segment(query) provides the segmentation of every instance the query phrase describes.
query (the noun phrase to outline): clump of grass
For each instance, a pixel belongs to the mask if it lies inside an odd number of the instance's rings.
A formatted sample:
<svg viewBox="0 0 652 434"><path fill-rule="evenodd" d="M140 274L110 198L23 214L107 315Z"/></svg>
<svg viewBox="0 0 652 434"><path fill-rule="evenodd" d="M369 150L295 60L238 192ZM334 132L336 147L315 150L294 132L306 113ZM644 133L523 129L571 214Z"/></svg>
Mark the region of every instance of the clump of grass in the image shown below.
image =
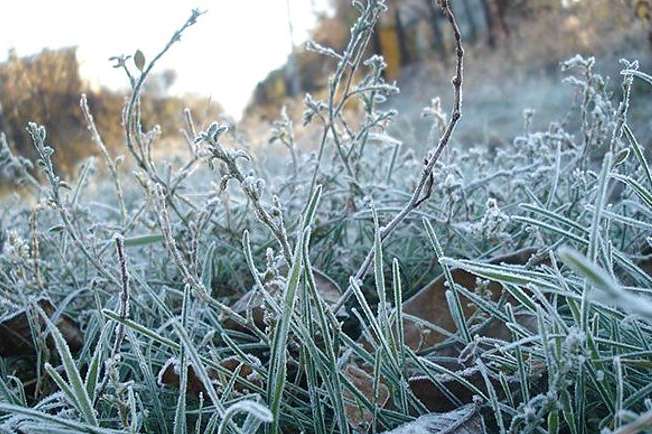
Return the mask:
<svg viewBox="0 0 652 434"><path fill-rule="evenodd" d="M152 159L159 128L144 132L139 113L142 87L156 63L202 15L196 10L149 63L144 55L115 57L133 88L122 118L132 172L122 171L106 150L84 96L80 107L111 179L94 181L93 161L83 164L78 178L65 181L54 171L57 145L49 143L44 127L28 124L44 183L32 176L29 162L14 155L2 139L2 165L32 192L29 200L17 199L3 210L0 288L4 313L33 306L43 294L78 320L85 340L80 353L72 354L54 319L38 308L29 325L35 355L0 358L0 428L7 432L286 432L335 432L386 431L418 419L433 429L452 429L451 421L494 432L631 432L650 423L651 322L649 261L652 223L652 173L644 151L627 122L633 80L652 81L634 62L624 62L619 101L593 69L594 60L577 57L563 64L582 97L567 116L579 118L579 130L568 132L562 123L552 123L547 131L531 132L528 120L523 134L492 155L482 144L465 150L455 146L453 134L461 119L464 51L451 3L438 1L456 40L453 98L447 115L438 99L424 112L434 120L427 156L419 156L388 134L387 126L399 115L385 101L399 90L383 79L384 61L378 56L365 57L374 25L386 8L384 0L353 1L360 15L343 52L312 44L308 47L338 61L323 102L307 95L304 122L313 123L321 138L316 155L305 153L293 137L292 121L285 114L274 126L274 136L291 150L292 163L285 174L245 151L223 144L229 129L217 121L200 132L189 110L183 116L190 159L177 166ZM438 346L415 350L405 343L403 302L441 270L447 283L446 299L455 327ZM458 410L452 414L422 418L435 403L419 400L410 382L419 376L429 379ZM486 259L524 247L537 247L537 252L525 265L491 264ZM475 288L460 285L453 276L456 267L480 278ZM503 290L497 300L482 294L487 281L498 282ZM323 274L339 293L339 300L326 300ZM356 99L360 121L351 126L346 114ZM449 391L454 384L475 397L469 403ZM163 374L169 366L179 380L176 386ZM424 328L437 327L436 318L421 318ZM370 393L354 382L368 377ZM258 301L242 308L241 295ZM476 306L473 315L465 314L468 302ZM351 369L361 372L356 380L347 374ZM450 369L451 358L463 369Z"/></svg>

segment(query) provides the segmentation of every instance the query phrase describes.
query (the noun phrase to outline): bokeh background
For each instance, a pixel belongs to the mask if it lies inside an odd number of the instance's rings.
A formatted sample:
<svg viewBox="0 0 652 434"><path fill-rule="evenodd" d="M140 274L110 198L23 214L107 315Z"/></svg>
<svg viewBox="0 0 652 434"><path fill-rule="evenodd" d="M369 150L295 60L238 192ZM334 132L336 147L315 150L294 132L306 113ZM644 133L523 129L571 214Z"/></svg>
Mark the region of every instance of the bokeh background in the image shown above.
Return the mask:
<svg viewBox="0 0 652 434"><path fill-rule="evenodd" d="M3 29L2 54L0 65L0 127L14 151L31 159L33 150L23 127L31 120L45 125L52 145L56 148L58 169L65 173L72 173L79 161L98 151L91 144L79 107L80 94L85 93L108 148L117 154L122 148L121 112L129 81L119 69L114 69L108 57L142 50L146 56L154 56L194 6L209 11L175 48L148 82L143 105L145 126L163 125L163 140L158 150L169 154L182 146L179 131L184 107L189 107L200 124L216 119L227 120L255 146L265 146L270 123L277 119L283 106L297 123L297 137L302 138L300 123L304 93L323 94L335 61L306 49L305 42L309 39L341 51L355 16L350 0L247 0L182 2L74 1L51 2L27 0L4 5L0 25ZM619 58L638 59L649 72L652 35L651 0L453 0L467 48L465 114L458 140L496 146L522 129L522 112L531 107L538 109L533 121L540 128L562 116L573 96L574 88L561 85L560 62L578 53L598 57L598 70L613 77L619 73ZM442 15L431 0L387 0L389 10L379 24L370 48L386 58L388 79L397 81L403 92L389 103L402 113L394 127L396 136L417 143L427 134L429 122L420 120L419 111L435 96L448 94L453 44ZM649 130L649 108L642 102L631 115L637 127ZM310 140L300 145L311 147Z"/></svg>

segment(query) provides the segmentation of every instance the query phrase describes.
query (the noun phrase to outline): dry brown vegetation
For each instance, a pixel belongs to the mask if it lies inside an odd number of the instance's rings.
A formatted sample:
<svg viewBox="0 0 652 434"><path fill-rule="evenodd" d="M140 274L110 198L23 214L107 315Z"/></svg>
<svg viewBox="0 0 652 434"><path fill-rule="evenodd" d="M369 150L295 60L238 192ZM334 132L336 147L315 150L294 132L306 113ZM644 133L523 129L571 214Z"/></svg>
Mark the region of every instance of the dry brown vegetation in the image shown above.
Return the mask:
<svg viewBox="0 0 652 434"><path fill-rule="evenodd" d="M0 64L0 130L6 134L9 142L17 154L34 159L35 155L27 133L24 129L28 122L33 121L45 126L53 143L57 144L57 167L66 173L71 173L79 161L98 152L85 128L86 123L79 107L80 94L86 94L91 109L95 116L97 125L110 152L116 152L122 147L123 133L120 119L127 93L102 88L94 90L80 75L76 49L71 47L56 50L46 49L34 56L20 57L13 51L5 63ZM147 97L142 103L143 123L149 129L158 124L174 126L178 128L167 128L164 133L178 141L178 130L182 125L182 113L185 106L194 111L199 122L222 115L222 110L218 103L199 97L175 97L167 94L167 89L175 77L170 70L154 76L145 91Z"/></svg>

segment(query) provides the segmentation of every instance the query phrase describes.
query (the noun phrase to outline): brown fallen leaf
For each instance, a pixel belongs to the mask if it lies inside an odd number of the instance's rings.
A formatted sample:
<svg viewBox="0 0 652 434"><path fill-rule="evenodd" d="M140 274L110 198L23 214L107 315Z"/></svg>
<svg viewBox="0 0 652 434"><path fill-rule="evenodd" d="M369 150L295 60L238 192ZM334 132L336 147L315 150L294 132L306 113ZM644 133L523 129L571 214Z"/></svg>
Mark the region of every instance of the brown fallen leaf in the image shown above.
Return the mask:
<svg viewBox="0 0 652 434"><path fill-rule="evenodd" d="M264 329L265 325L264 320L264 298L257 290L250 290L234 303L230 308L235 312L245 317L250 313L255 326L260 329ZM341 289L336 282L323 272L313 268L313 273L317 290L327 304L333 304L338 301L342 293ZM224 328L241 331L246 331L246 328L231 318L225 317L223 321Z"/></svg>
<svg viewBox="0 0 652 434"><path fill-rule="evenodd" d="M447 289L445 276L442 274L425 286L403 304L403 312L408 315L413 316L436 325L452 333L457 329L449 310L445 294ZM434 330L426 330L416 322L406 317L404 321L405 344L416 351L431 347L443 341L447 336ZM535 248L526 248L504 256L497 257L491 260L490 264L499 264L504 263L514 265L524 264L539 250ZM472 291L476 286L476 280L478 276L461 269L452 269L451 273L454 281ZM495 282L490 282L486 288L490 293L492 300L497 300L501 294L502 288L500 284ZM468 299L462 298L462 306L464 313L467 318L475 312L475 308L470 303ZM487 333L491 334L491 326L487 328Z"/></svg>
<svg viewBox="0 0 652 434"><path fill-rule="evenodd" d="M403 312L434 324L453 333L456 327L449 310L445 295L445 276L441 275L404 303ZM443 384L448 389L448 394L424 375L409 379L409 385L413 393L430 411L445 412L454 410L458 406L449 398L450 394L463 404L472 403L473 393L457 381L449 381ZM444 340L445 335L432 330L427 333L414 321L407 319L404 322L406 344L415 350L431 347ZM526 264L539 249L529 248L492 259L489 263L517 265ZM453 361L442 365L450 370L464 376L466 380L481 390L486 391L486 384L481 374L477 371L465 371L465 366ZM504 340L510 340L512 336L511 332L502 321L492 320L480 331L483 336ZM471 290L475 289L477 276L462 269L453 269L451 272L454 282ZM536 317L527 313L516 313L515 317L520 324L528 329L536 328ZM437 356L447 356L455 360L461 350L460 346L451 346L437 351ZM486 287L492 300L498 300L502 291L502 286L495 282L490 282ZM467 318L476 311L465 297L461 299L464 313ZM500 392L501 386L492 380L495 389ZM539 374L546 370L541 367Z"/></svg>
<svg viewBox="0 0 652 434"><path fill-rule="evenodd" d="M403 308L404 313L454 333L456 327L449 310L445 295L447 288L445 278L442 274L427 285L404 303ZM424 375L409 379L409 385L415 395L430 411L437 412L453 411L457 407L442 390ZM416 351L431 347L443 341L447 336L432 330L424 331L425 328L410 318L404 318L405 344ZM538 248L527 248L507 255L494 258L489 263L496 264L504 263L514 265L527 263L538 252ZM437 356L447 357L452 361L445 363L438 362L450 370L461 374L466 367L455 361L462 350L461 346L451 345L437 351ZM488 322L480 333L485 336L503 340L511 340L511 331L499 320ZM461 269L450 270L455 283L473 291L476 286L476 275ZM472 403L472 393L465 387L456 381L450 381L445 384L450 394L456 397L462 403ZM515 315L518 322L528 328L536 327L536 317L518 311ZM495 282L489 282L486 289L493 300L498 300L502 291L501 285ZM481 390L486 390L483 378L478 371L465 378ZM467 318L476 311L468 299L462 298L463 309ZM361 336L360 341L368 351L373 351L372 346ZM500 385L495 384L497 390Z"/></svg>
<svg viewBox="0 0 652 434"><path fill-rule="evenodd" d="M246 318L250 316L253 320L253 326L259 329L265 329L264 316L264 300L262 295L256 290L250 290L242 296L234 303L230 307L235 312ZM222 320L223 326L227 329L236 330L246 332L248 328L233 319L225 316Z"/></svg>
<svg viewBox="0 0 652 434"><path fill-rule="evenodd" d="M482 417L473 405L467 405L446 413L435 413L422 416L412 422L402 425L395 429L383 434L481 434L485 434Z"/></svg>
<svg viewBox="0 0 652 434"><path fill-rule="evenodd" d="M419 400L429 411L446 412L454 410L458 407L441 388L434 383L426 376L417 376L409 379L408 383L411 390ZM453 381L442 384L450 394L462 403L468 403L472 402L473 394L468 388L457 382ZM478 373L473 374L465 379L483 390L484 382L482 376Z"/></svg>
<svg viewBox="0 0 652 434"><path fill-rule="evenodd" d="M435 384L428 376L417 376L409 379L408 383L411 390L418 399L431 412L446 412L455 410L459 406L448 397L452 396L463 404L469 404L473 402L473 392L453 378L441 381L441 387ZM486 394L488 393L485 381L479 370L475 368L465 369L461 364L449 363L451 364L438 363L459 375ZM537 361L530 364L531 369L529 379L533 386L545 383L546 367L542 362ZM502 397L504 393L502 386L497 379L491 378L490 381L498 396ZM518 382L513 378L508 380L508 386L512 392L518 394L519 390ZM447 389L447 392L443 390L442 385Z"/></svg>
<svg viewBox="0 0 652 434"><path fill-rule="evenodd" d="M249 364L241 362L238 358L233 356L224 359L220 362L220 366L234 373L239 369L238 376L257 386L261 386L260 380L255 377L253 369ZM175 358L168 359L159 372L158 377L158 383L162 386L166 386L179 387L180 381L180 372L179 360ZM206 391L201 380L196 374L191 364L188 368L187 393L198 397L201 392L206 397ZM208 373L209 378L215 383L224 386L230 379L227 375L220 373L215 369L209 368ZM245 388L240 382L236 382L234 386L235 390L245 393Z"/></svg>
<svg viewBox="0 0 652 434"><path fill-rule="evenodd" d="M378 384L377 399L374 399L374 384L373 377L368 373L351 362L344 370L344 374L351 382L361 394L365 396L371 403L375 403L379 408L384 408L389 399L389 390L386 385L381 382ZM349 390L344 390L343 395L346 400L352 401L352 403L345 403L344 408L347 419L350 425L361 432L365 432L371 426L374 416L370 411L361 404L354 404L357 400Z"/></svg>
<svg viewBox="0 0 652 434"><path fill-rule="evenodd" d="M313 273L317 290L327 304L331 305L337 302L342 295L342 291L338 284L331 278L323 272L317 269L313 268Z"/></svg>
<svg viewBox="0 0 652 434"><path fill-rule="evenodd" d="M644 259L638 263L638 266L645 272L649 275L652 276L652 246L646 246L641 253L643 253L641 254L648 257Z"/></svg>
<svg viewBox="0 0 652 434"><path fill-rule="evenodd" d="M28 313L26 309L22 309L17 312L9 316L0 319L0 356L5 357L31 355L36 353L36 349L32 337L32 331L30 322L28 318ZM54 318L51 317L57 310L50 300L43 298L39 298L36 302L47 315L52 318L56 326L62 334L71 351L76 352L82 348L83 344L83 335L77 323L70 317L63 313ZM33 314L29 316L34 321L33 325L37 327L39 332L44 330L44 324L42 319L37 315ZM55 346L52 339L49 335L46 340L46 344L48 348L54 350Z"/></svg>

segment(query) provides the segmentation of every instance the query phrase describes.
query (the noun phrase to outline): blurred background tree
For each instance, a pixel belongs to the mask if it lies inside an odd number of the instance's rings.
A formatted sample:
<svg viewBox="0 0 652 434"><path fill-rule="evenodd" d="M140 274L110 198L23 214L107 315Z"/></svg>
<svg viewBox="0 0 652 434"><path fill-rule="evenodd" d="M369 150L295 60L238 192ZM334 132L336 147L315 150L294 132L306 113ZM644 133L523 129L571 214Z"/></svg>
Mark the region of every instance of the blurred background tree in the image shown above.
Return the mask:
<svg viewBox="0 0 652 434"><path fill-rule="evenodd" d="M0 130L5 133L15 153L34 159L33 148L24 129L28 121L33 121L44 125L48 133L48 142L57 150L55 162L61 172L70 173L79 161L98 152L89 137L79 106L80 95L85 92L99 130L109 150L114 153L122 152L122 139L121 114L126 94L104 88L94 89L80 77L79 64L75 46L54 50L46 49L35 55L21 58L13 49L9 54L7 61L0 64ZM149 129L155 124L165 125L163 138L179 139L178 129L182 124L183 108L189 107L199 122L219 117L224 112L218 103L195 95L172 96L169 91L177 78L174 70L165 70L148 80L142 105L144 126ZM165 146L175 146L180 140L164 140Z"/></svg>
<svg viewBox="0 0 652 434"><path fill-rule="evenodd" d="M468 53L467 60L471 66L474 62L484 64L489 57L507 61L511 70L520 67L527 72L542 70L552 74L557 74L559 62L576 53L607 55L626 51L627 47L638 49L649 35L650 0L456 0L455 6ZM383 55L388 66L386 72L387 78L400 80L409 76L423 64L446 64L454 45L448 32L443 32L444 16L432 0L391 0L387 2L389 9L378 24L372 51ZM258 85L246 113L273 120L278 114L281 106L297 92L289 92L292 76L288 65L293 64L301 78L299 96L306 92L316 93L326 85L326 65L333 60L304 50L295 50L287 64L271 73ZM331 0L332 13L321 16L313 34L314 41L337 50L342 49L355 15L348 0Z"/></svg>
<svg viewBox="0 0 652 434"><path fill-rule="evenodd" d="M630 55L645 61L649 52L651 0L454 0L467 51L468 85L481 82L499 82L502 74L557 75L559 62L577 53L616 58ZM32 158L32 147L24 130L27 121L35 121L46 126L51 144L57 148L56 164L65 172L70 172L80 160L97 152L89 139L78 105L81 93L86 93L100 131L111 152L122 152L121 114L125 93L91 86L81 78L76 48L69 47L55 50L44 50L36 55L21 57L14 51L10 52L7 61L0 64L0 127L17 153ZM448 74L441 73L451 55L454 46L449 33L444 31L444 17L433 0L387 0L389 11L381 17L368 53L382 54L387 62L386 79L397 81L408 94L411 83L431 87L436 80L448 80ZM245 112L244 126L276 120L283 105L289 105L291 118L299 118L304 93L309 92L318 97L324 92L334 60L294 45L286 64L270 73L258 85ZM181 125L183 108L189 106L199 123L222 116L223 111L218 103L195 95L174 96L170 91L177 77L175 70L164 70L148 80L142 105L144 126L163 125L163 148L175 148L182 142L176 127ZM330 11L315 12L318 19L311 36L320 44L342 50L356 16L349 0L331 0ZM293 33L288 1L288 29Z"/></svg>

